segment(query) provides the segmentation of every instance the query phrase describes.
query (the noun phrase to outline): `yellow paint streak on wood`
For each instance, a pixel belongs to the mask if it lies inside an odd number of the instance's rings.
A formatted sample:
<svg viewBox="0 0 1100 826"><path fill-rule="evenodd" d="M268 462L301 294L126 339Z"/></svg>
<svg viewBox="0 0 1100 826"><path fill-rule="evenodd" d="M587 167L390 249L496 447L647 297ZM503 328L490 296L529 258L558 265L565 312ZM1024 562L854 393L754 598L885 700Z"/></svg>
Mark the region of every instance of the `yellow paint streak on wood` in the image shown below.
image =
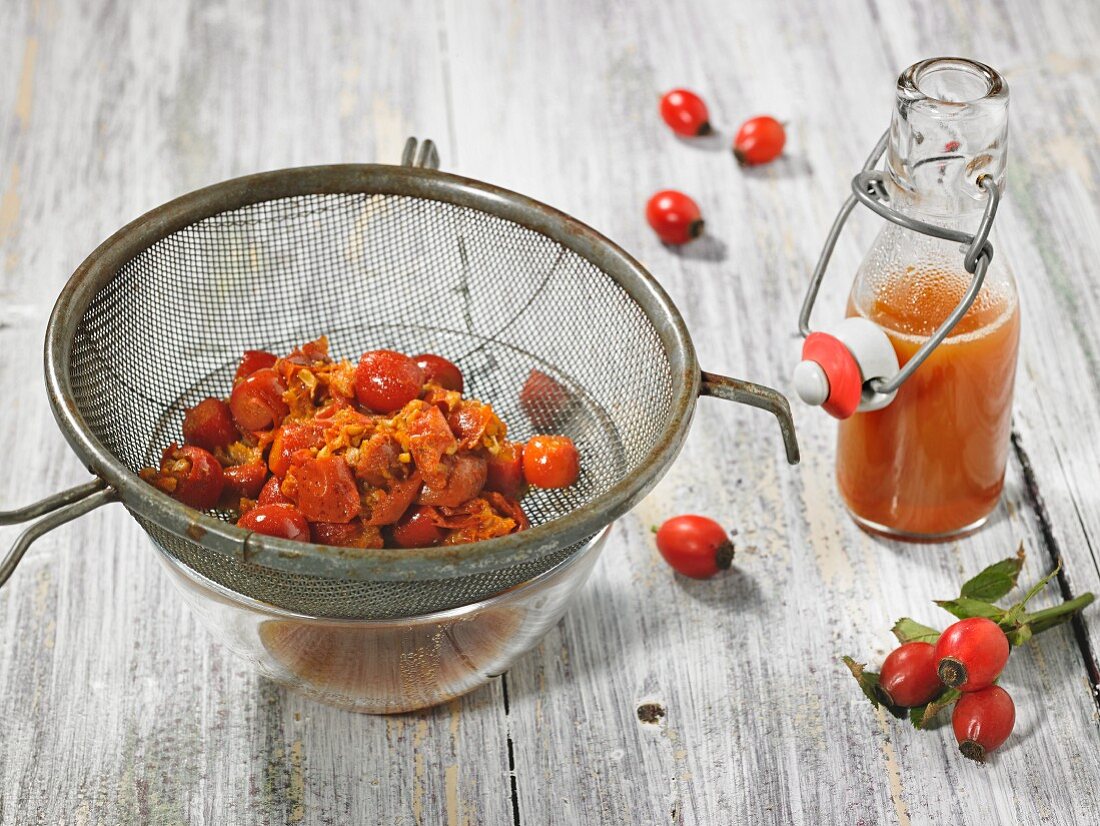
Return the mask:
<svg viewBox="0 0 1100 826"><path fill-rule="evenodd" d="M829 584L844 587L851 585L854 578L852 567L841 539L841 531L837 519L838 508L832 491L824 486L833 484L832 473L821 467L822 460L813 460L807 463L803 475L805 512L810 532L809 541L815 555L818 568L824 581Z"/></svg>
<svg viewBox="0 0 1100 826"><path fill-rule="evenodd" d="M7 188L0 197L0 244L13 234L15 225L18 218L21 203L18 189L20 181L20 167L16 164L12 164L9 183Z"/></svg>
<svg viewBox="0 0 1100 826"><path fill-rule="evenodd" d="M303 743L299 738L291 743L289 754L289 772L288 797L291 807L288 816L288 823L300 823L304 818L305 813L304 802L304 780L302 760Z"/></svg>
<svg viewBox="0 0 1100 826"><path fill-rule="evenodd" d="M412 743L414 750L414 772L413 799L412 803L414 822L418 824L423 824L425 760L420 748L428 734L428 724L426 720L419 720L414 731Z"/></svg>
<svg viewBox="0 0 1100 826"><path fill-rule="evenodd" d="M345 68L341 74L342 83L338 99L340 117L344 119L349 118L355 111L358 101L356 91L362 68L356 63Z"/></svg>
<svg viewBox="0 0 1100 826"><path fill-rule="evenodd" d="M447 818L447 822L448 826L459 826L460 815L459 811L458 792L458 765L448 765L445 770L445 794Z"/></svg>
<svg viewBox="0 0 1100 826"><path fill-rule="evenodd" d="M33 80L38 49L38 41L36 37L31 37L27 39L21 73L17 88L15 115L22 129L26 129L30 121L33 97Z"/></svg>
<svg viewBox="0 0 1100 826"><path fill-rule="evenodd" d="M1066 75L1091 71L1093 67L1093 62L1089 57L1081 56L1072 56L1057 52L1053 52L1046 55L1045 60L1036 65L1051 72L1056 75Z"/></svg>
<svg viewBox="0 0 1100 826"><path fill-rule="evenodd" d="M461 713L461 705L459 699L455 699L449 702L450 720L449 732L453 742L457 746L457 739L459 732Z"/></svg>
<svg viewBox="0 0 1100 826"><path fill-rule="evenodd" d="M36 617L41 617L45 616L48 604L48 598L51 586L51 577L50 568L44 566L39 572L36 579L33 603L33 609Z"/></svg>
<svg viewBox="0 0 1100 826"><path fill-rule="evenodd" d="M1057 159L1049 163L1063 173L1067 172L1071 173L1088 186L1091 179L1091 165L1088 155L1085 150L1087 145L1083 145L1079 136L1070 134L1050 135L1046 142L1047 148L1046 159Z"/></svg>
<svg viewBox="0 0 1100 826"><path fill-rule="evenodd" d="M911 826L911 820L906 806L902 797L902 785L899 765L897 759L897 755L892 743L888 737L889 727L883 707L877 707L876 714L882 735L881 744L881 750L885 760L890 797L895 809L898 826Z"/></svg>
<svg viewBox="0 0 1100 826"><path fill-rule="evenodd" d="M411 133L401 110L393 106L387 97L380 97L373 98L369 123L374 133L376 150L376 161L386 163L398 163L406 139Z"/></svg>

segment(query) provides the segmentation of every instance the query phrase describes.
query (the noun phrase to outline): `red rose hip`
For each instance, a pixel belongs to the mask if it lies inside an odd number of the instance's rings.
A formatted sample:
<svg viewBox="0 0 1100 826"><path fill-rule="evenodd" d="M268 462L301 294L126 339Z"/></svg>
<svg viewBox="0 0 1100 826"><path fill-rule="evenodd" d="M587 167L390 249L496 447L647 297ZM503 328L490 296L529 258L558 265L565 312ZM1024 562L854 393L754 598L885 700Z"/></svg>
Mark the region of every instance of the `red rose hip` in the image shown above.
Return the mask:
<svg viewBox="0 0 1100 826"><path fill-rule="evenodd" d="M447 390L463 392L464 388L464 379L461 370L453 363L447 359L434 354L422 354L413 357L413 360L422 371L424 383L435 383Z"/></svg>
<svg viewBox="0 0 1100 826"><path fill-rule="evenodd" d="M667 125L676 133L687 137L702 136L712 132L706 105L699 96L687 89L675 89L662 96L660 103L660 115Z"/></svg>
<svg viewBox="0 0 1100 826"><path fill-rule="evenodd" d="M986 618L975 617L961 620L948 627L939 638L935 648L938 677L947 686L964 692L977 691L992 685L1006 664L1010 647L1007 637L997 624Z"/></svg>
<svg viewBox="0 0 1100 826"><path fill-rule="evenodd" d="M321 458L309 458L293 466L288 473L288 479L292 476L295 483L294 497L299 511L311 522L348 523L360 513L360 495L350 468L342 456L328 456Z"/></svg>
<svg viewBox="0 0 1100 826"><path fill-rule="evenodd" d="M415 506L405 513L393 526L391 530L393 540L401 548L418 548L429 547L439 544L445 536L445 532L436 524L436 516L433 508L421 506Z"/></svg>
<svg viewBox="0 0 1100 826"><path fill-rule="evenodd" d="M159 486L180 502L198 510L208 510L216 506L222 494L225 482L223 469L215 457L205 449L191 445L178 446L172 443L162 454Z"/></svg>
<svg viewBox="0 0 1100 826"><path fill-rule="evenodd" d="M971 759L981 762L989 752L1003 744L1013 729L1015 718L1014 704L1009 694L1000 686L990 686L981 690L964 694L955 705L952 717L952 726L962 754Z"/></svg>
<svg viewBox="0 0 1100 826"><path fill-rule="evenodd" d="M757 116L746 121L740 128L735 138L733 150L737 161L743 165L756 165L770 162L781 154L786 140L785 129L779 121L769 116Z"/></svg>
<svg viewBox="0 0 1100 826"><path fill-rule="evenodd" d="M275 476L271 476L263 486L260 492L256 504L263 505L282 504L293 505L293 502L281 492L281 487L279 478Z"/></svg>
<svg viewBox="0 0 1100 826"><path fill-rule="evenodd" d="M230 397L229 405L233 418L240 427L246 431L259 431L278 426L290 410L283 397L287 389L282 379L273 368L262 368L244 378L235 385Z"/></svg>
<svg viewBox="0 0 1100 826"><path fill-rule="evenodd" d="M552 377L537 369L531 369L518 398L521 408L535 427L545 431L559 426L567 417L571 408L571 395L565 387Z"/></svg>
<svg viewBox="0 0 1100 826"><path fill-rule="evenodd" d="M234 379L234 383L238 382L261 369L274 367L278 359L275 355L267 351L255 350L246 350L237 368Z"/></svg>
<svg viewBox="0 0 1100 826"><path fill-rule="evenodd" d="M223 470L225 485L225 489L231 491L235 496L254 499L259 495L265 484L268 472L267 466L261 461L255 461L243 465L226 467Z"/></svg>
<svg viewBox="0 0 1100 826"><path fill-rule="evenodd" d="M308 521L294 506L282 504L272 504L270 505L260 505L248 511L238 520L237 525L253 532L275 537L308 542L311 536Z"/></svg>
<svg viewBox="0 0 1100 826"><path fill-rule="evenodd" d="M720 571L730 567L734 554L734 547L725 529L711 518L697 515L682 515L671 518L663 523L656 534L657 547L665 561L677 572L692 578L701 579L712 577Z"/></svg>
<svg viewBox="0 0 1100 826"><path fill-rule="evenodd" d="M926 642L909 642L891 652L884 661L879 676L879 689L888 705L910 708L922 705L934 699L943 689L936 667L935 646Z"/></svg>
<svg viewBox="0 0 1100 826"><path fill-rule="evenodd" d="M524 476L527 482L537 487L547 489L563 488L572 485L579 477L579 455L573 442L568 436L544 435L532 437L523 449L522 456Z"/></svg>
<svg viewBox="0 0 1100 826"><path fill-rule="evenodd" d="M523 445L509 442L505 442L498 454L489 458L487 478L485 486L486 490L499 492L509 499L519 499L524 491L525 483L523 468Z"/></svg>
<svg viewBox="0 0 1100 826"><path fill-rule="evenodd" d="M377 350L364 353L355 372L355 391L359 402L376 413L389 414L394 413L419 396L424 382L424 373L414 360L403 354L389 350Z"/></svg>
<svg viewBox="0 0 1100 826"><path fill-rule="evenodd" d="M182 425L182 430L185 443L197 446L210 451L225 447L239 439L240 435L235 425L229 406L219 398L207 397L186 412Z"/></svg>
<svg viewBox="0 0 1100 826"><path fill-rule="evenodd" d="M647 203L646 212L647 221L663 243L671 245L683 245L698 237L704 231L704 224L699 207L688 195L675 190L662 190L653 195Z"/></svg>

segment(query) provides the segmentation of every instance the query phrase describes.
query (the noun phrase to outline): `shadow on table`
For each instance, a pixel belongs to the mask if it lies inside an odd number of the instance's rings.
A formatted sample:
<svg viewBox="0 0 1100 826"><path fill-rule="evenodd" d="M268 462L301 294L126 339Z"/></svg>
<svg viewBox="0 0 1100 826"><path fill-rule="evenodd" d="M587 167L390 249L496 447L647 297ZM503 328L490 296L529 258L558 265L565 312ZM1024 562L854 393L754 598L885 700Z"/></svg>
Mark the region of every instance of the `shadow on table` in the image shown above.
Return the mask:
<svg viewBox="0 0 1100 826"><path fill-rule="evenodd" d="M704 232L702 236L685 245L678 247L670 247L679 258L716 263L724 261L727 257L727 246L722 240L713 235Z"/></svg>
<svg viewBox="0 0 1100 826"><path fill-rule="evenodd" d="M724 611L734 613L751 612L765 604L759 587L753 577L735 565L731 569L713 578L705 580L692 579L678 574L674 575L677 587L684 596L709 607L720 608Z"/></svg>
<svg viewBox="0 0 1100 826"><path fill-rule="evenodd" d="M812 177L813 169L808 160L802 156L785 153L775 160L766 164L742 167L743 173L749 177L766 178L772 179L779 178L788 179Z"/></svg>

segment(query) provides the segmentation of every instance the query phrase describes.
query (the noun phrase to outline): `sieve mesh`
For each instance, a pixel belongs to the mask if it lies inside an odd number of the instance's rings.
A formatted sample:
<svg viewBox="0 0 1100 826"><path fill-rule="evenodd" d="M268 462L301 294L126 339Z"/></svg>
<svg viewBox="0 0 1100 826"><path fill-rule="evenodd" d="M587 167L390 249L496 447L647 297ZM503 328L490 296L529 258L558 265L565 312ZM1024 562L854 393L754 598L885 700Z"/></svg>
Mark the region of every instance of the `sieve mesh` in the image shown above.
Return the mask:
<svg viewBox="0 0 1100 826"><path fill-rule="evenodd" d="M491 402L517 441L541 431L572 436L583 460L580 480L567 490L535 491L523 502L534 526L559 519L643 468L677 416L671 360L650 318L617 279L546 234L478 209L425 197L359 192L273 198L209 216L160 238L129 259L98 289L76 322L69 354L68 380L74 405L93 436L131 472L156 462L164 445L178 437L185 409L206 395L226 395L239 356L246 348L285 352L300 343L327 333L334 356L355 358L364 350L386 347L406 352L437 352L456 362L465 375L468 394ZM316 576L258 564L210 549L191 537L160 525L130 509L153 540L185 565L229 589L291 611L317 616L379 619L414 615L465 605L521 583L562 561L583 542L528 556L499 569L424 581ZM565 397L532 412L520 407L520 392L533 369L548 374L567 390ZM302 558L333 553L332 549L302 545Z"/></svg>

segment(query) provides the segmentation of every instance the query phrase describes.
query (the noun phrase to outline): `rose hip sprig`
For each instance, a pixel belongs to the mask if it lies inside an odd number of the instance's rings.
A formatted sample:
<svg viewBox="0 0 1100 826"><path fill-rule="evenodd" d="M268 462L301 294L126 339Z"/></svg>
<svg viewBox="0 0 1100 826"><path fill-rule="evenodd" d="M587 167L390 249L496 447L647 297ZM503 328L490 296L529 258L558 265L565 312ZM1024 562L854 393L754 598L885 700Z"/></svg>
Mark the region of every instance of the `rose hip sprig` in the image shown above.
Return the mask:
<svg viewBox="0 0 1100 826"><path fill-rule="evenodd" d="M1066 622L1095 599L1091 591L1054 606L1029 613L1026 605L1057 575L1059 567L1038 581L1021 600L1006 608L995 603L1015 588L1026 557L1022 545L1016 555L993 564L963 584L956 599L934 601L959 620L942 632L903 616L891 629L901 644L885 659L880 673L868 671L865 665L845 656L843 660L874 707L884 707L899 718L907 716L916 728L924 728L945 707L954 704L953 727L963 755L980 761L1007 738L1015 722L1015 708L1008 693L996 683L1012 649L1039 633Z"/></svg>

